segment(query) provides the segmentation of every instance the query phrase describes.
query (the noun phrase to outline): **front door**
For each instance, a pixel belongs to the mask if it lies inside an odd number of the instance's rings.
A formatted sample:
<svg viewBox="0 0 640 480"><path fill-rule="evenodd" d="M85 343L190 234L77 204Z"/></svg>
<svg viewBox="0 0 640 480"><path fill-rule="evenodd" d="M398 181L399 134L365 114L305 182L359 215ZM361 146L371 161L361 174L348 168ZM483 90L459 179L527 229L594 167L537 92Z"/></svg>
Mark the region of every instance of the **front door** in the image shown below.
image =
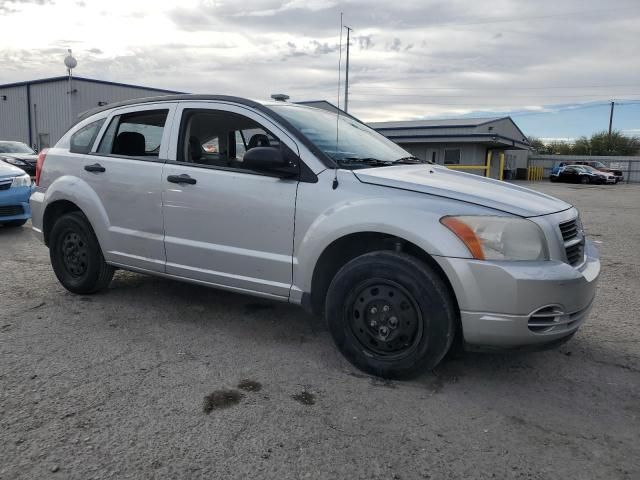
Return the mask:
<svg viewBox="0 0 640 480"><path fill-rule="evenodd" d="M174 129L171 152L162 172L162 189L167 273L237 290L284 298L288 297L292 281L292 262L295 204L298 181L261 174L243 167L242 156L249 149L261 146L273 146L297 152L297 145L263 115L243 107L212 103L187 103L179 105L175 120L181 125Z"/></svg>

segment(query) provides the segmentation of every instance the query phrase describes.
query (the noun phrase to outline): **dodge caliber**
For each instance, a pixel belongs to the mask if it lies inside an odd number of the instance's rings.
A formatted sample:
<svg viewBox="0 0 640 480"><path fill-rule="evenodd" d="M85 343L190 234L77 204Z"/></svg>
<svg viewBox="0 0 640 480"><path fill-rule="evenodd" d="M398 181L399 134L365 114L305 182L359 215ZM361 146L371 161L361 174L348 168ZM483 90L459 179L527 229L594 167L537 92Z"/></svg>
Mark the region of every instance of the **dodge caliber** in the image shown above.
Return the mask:
<svg viewBox="0 0 640 480"><path fill-rule="evenodd" d="M585 236L578 210L568 203L519 186L456 171L418 159L351 116L284 102L257 102L229 96L178 95L123 102L87 112L52 148L39 154L31 203L33 230L48 247L53 270L64 288L83 295L107 288L115 269L125 269L297 304L324 317L338 350L359 369L383 377L407 377L438 365L454 342L473 350L537 349L557 345L569 339L585 320L592 305L601 266L596 251Z"/></svg>

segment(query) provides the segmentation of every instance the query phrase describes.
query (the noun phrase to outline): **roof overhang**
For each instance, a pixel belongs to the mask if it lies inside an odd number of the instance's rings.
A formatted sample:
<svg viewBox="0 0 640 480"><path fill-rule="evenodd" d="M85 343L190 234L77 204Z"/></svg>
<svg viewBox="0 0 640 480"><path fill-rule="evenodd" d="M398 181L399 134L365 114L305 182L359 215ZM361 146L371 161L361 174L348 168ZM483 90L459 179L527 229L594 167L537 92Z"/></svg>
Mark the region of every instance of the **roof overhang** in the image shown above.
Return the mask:
<svg viewBox="0 0 640 480"><path fill-rule="evenodd" d="M505 136L492 134L444 134L422 135L394 135L392 132L379 131L388 138L397 143L405 144L446 143L468 143L483 144L490 148L517 149L530 149L528 144Z"/></svg>

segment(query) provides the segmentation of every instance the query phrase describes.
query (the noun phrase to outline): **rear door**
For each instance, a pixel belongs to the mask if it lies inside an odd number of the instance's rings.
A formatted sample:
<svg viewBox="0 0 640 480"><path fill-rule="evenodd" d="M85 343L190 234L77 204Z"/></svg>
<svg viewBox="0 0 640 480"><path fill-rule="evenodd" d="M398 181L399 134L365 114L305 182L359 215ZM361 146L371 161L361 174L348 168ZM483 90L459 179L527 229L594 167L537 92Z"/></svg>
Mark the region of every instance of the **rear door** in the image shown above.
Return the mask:
<svg viewBox="0 0 640 480"><path fill-rule="evenodd" d="M297 144L265 116L247 108L220 102L189 102L178 104L174 130L169 157L162 174L162 186L167 273L242 291L284 298L288 297L292 279L292 259L295 204L298 180L266 175L243 168L242 159L245 150L259 146L281 147L287 155L297 155Z"/></svg>
<svg viewBox="0 0 640 480"><path fill-rule="evenodd" d="M118 109L112 112L104 123L90 153L83 158L81 176L95 191L103 207L107 227L106 242L102 246L106 261L148 271L164 272L165 266L161 188L162 165L165 160L170 133L170 123L176 107L176 103L159 103Z"/></svg>
<svg viewBox="0 0 640 480"><path fill-rule="evenodd" d="M559 178L564 181L569 182L575 182L577 177L577 173L575 168L571 167L565 167L559 174Z"/></svg>

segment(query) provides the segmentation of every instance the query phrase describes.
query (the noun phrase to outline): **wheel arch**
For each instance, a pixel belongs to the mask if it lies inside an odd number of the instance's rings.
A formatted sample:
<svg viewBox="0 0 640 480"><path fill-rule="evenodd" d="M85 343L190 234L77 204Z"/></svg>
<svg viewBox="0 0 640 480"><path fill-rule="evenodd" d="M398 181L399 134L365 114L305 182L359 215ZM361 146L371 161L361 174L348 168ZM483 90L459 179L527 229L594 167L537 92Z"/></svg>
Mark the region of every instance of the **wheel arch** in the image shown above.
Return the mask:
<svg viewBox="0 0 640 480"><path fill-rule="evenodd" d="M399 236L395 235L372 231L365 231L345 235L328 244L320 255L314 267L311 282L311 289L303 303L306 308L316 314L322 314L324 309L324 303L330 283L342 266L351 260L361 255L375 251L387 250L407 253L428 265L444 282L453 300L459 323L459 309L457 299L452 285L444 271L431 255L419 246Z"/></svg>
<svg viewBox="0 0 640 480"><path fill-rule="evenodd" d="M63 215L72 211L79 211L85 215L95 234L101 247L105 253L109 250L108 233L110 225L109 218L101 199L93 188L86 182L80 178L69 175L65 175L58 178L47 187L42 203L44 208L41 221L44 243L48 245L50 232L56 219Z"/></svg>
<svg viewBox="0 0 640 480"><path fill-rule="evenodd" d="M84 213L79 206L69 200L61 199L62 200L57 200L47 205L43 215L43 232L44 242L48 247L49 243L50 233L57 219L66 214L76 211Z"/></svg>

